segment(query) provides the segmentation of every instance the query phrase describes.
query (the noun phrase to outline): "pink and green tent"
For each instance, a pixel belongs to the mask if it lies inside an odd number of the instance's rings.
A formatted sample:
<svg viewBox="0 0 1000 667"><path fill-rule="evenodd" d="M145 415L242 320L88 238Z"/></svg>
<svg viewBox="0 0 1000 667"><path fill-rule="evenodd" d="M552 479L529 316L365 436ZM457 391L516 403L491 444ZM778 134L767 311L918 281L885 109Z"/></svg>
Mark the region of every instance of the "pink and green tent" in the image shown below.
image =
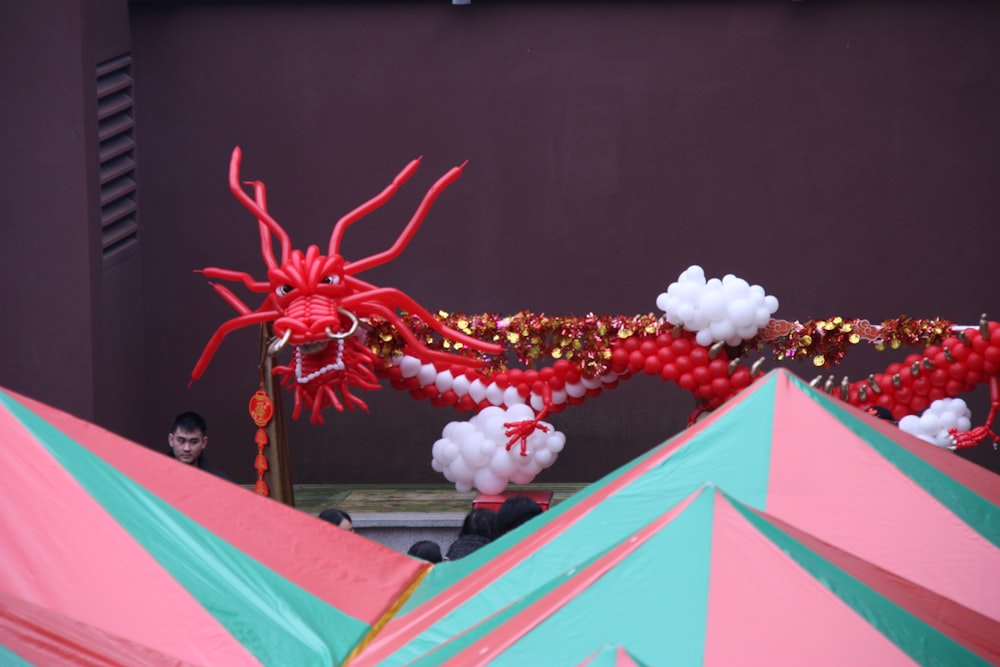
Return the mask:
<svg viewBox="0 0 1000 667"><path fill-rule="evenodd" d="M51 665L339 665L357 643L369 634L426 571L427 565L138 445L81 420L10 391L0 390L0 431L5 435L0 503L0 663Z"/></svg>
<svg viewBox="0 0 1000 667"><path fill-rule="evenodd" d="M888 424L813 389L785 370L769 374L707 419L595 483L518 530L459 561L435 566L402 608L355 658L351 665L404 665L528 598L536 591L635 535L708 483L722 490L735 502L762 513L976 614L994 621L1000 620L1000 477L913 437ZM646 631L657 633L668 610L664 601L664 610L651 616Z"/></svg>
<svg viewBox="0 0 1000 667"><path fill-rule="evenodd" d="M608 641L630 646L632 664L725 666L730 665L987 665L1000 663L1000 621L985 617L735 501L717 487L706 485L629 537L572 570L538 587L531 594L407 663L413 667L425 665L515 667L532 664L575 665Z"/></svg>

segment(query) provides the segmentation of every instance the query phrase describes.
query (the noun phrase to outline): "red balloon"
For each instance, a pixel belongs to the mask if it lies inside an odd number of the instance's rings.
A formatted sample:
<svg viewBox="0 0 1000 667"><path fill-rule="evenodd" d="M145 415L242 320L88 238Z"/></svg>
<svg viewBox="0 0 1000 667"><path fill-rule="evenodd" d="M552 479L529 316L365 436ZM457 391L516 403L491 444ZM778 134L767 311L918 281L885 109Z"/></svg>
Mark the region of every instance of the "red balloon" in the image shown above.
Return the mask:
<svg viewBox="0 0 1000 667"><path fill-rule="evenodd" d="M645 357L651 356L656 354L658 350L658 346L654 339L646 338L640 343L639 349Z"/></svg>
<svg viewBox="0 0 1000 667"><path fill-rule="evenodd" d="M694 389L698 386L698 382L695 380L694 376L690 373L683 373L677 381L680 387L686 390L690 391Z"/></svg>
<svg viewBox="0 0 1000 667"><path fill-rule="evenodd" d="M733 374L731 378L731 384L736 389L743 389L751 384L750 370L744 367L739 367Z"/></svg>
<svg viewBox="0 0 1000 667"><path fill-rule="evenodd" d="M983 367L984 359L982 354L978 352L971 352L966 359L966 364L970 370L981 371Z"/></svg>
<svg viewBox="0 0 1000 667"><path fill-rule="evenodd" d="M674 360L674 354L672 350L669 346L664 347L660 347L657 352L657 356L660 358L663 363L667 363Z"/></svg>
<svg viewBox="0 0 1000 667"><path fill-rule="evenodd" d="M529 398L531 391L531 386L524 381L517 385L517 391L520 396L525 399Z"/></svg>
<svg viewBox="0 0 1000 667"><path fill-rule="evenodd" d="M711 385L712 384L703 384L698 386L696 393L699 397L706 399L711 398L716 395Z"/></svg>
<svg viewBox="0 0 1000 667"><path fill-rule="evenodd" d="M669 334L663 333L656 336L656 343L659 347L664 348L670 347L673 341L673 337Z"/></svg>
<svg viewBox="0 0 1000 667"><path fill-rule="evenodd" d="M949 379L948 373L943 368L938 368L930 373L930 382L935 387L945 387Z"/></svg>
<svg viewBox="0 0 1000 667"><path fill-rule="evenodd" d="M957 379L952 379L947 382L945 389L948 396L955 397L962 393L965 388L964 381Z"/></svg>
<svg viewBox="0 0 1000 667"><path fill-rule="evenodd" d="M543 367L539 372L539 376L542 381L547 383L554 377L556 373L553 367Z"/></svg>
<svg viewBox="0 0 1000 667"><path fill-rule="evenodd" d="M690 353L692 345L690 340L685 338L680 338L674 340L671 346L674 353L677 357L687 356Z"/></svg>
<svg viewBox="0 0 1000 667"><path fill-rule="evenodd" d="M700 385L709 385L713 379L709 370L706 366L700 365L693 368L692 374L696 382Z"/></svg>
<svg viewBox="0 0 1000 667"><path fill-rule="evenodd" d="M928 408L930 404L927 398L923 396L915 396L909 401L910 408L915 415L921 413Z"/></svg>
<svg viewBox="0 0 1000 667"><path fill-rule="evenodd" d="M937 387L932 387L929 392L928 395L929 400L932 402L943 399L946 395L945 391L941 388Z"/></svg>
<svg viewBox="0 0 1000 667"><path fill-rule="evenodd" d="M629 355L629 362L628 367L634 371L644 368L646 357L640 350L634 350Z"/></svg>
<svg viewBox="0 0 1000 667"><path fill-rule="evenodd" d="M728 378L728 361L718 358L709 362L708 367L713 378Z"/></svg>
<svg viewBox="0 0 1000 667"><path fill-rule="evenodd" d="M732 389L728 378L721 377L717 377L712 380L711 386L714 394L719 397L723 397L727 396L731 393Z"/></svg>
<svg viewBox="0 0 1000 667"><path fill-rule="evenodd" d="M532 383L531 387L531 391L537 395L543 395L546 384L543 380L539 379Z"/></svg>
<svg viewBox="0 0 1000 667"><path fill-rule="evenodd" d="M644 372L649 375L658 375L663 367L663 363L660 359L658 355L654 354L646 358L643 369Z"/></svg>
<svg viewBox="0 0 1000 667"><path fill-rule="evenodd" d="M688 373L695 367L691 360L690 357L685 355L677 357L675 364L682 374L684 373Z"/></svg>
<svg viewBox="0 0 1000 667"><path fill-rule="evenodd" d="M630 356L627 350L623 347L619 346L613 350L611 360L611 368L616 372L620 372L628 366Z"/></svg>
<svg viewBox="0 0 1000 667"><path fill-rule="evenodd" d="M630 337L625 339L623 343L624 346L627 351L630 352L637 350L640 346L640 342L639 338L635 336Z"/></svg>
<svg viewBox="0 0 1000 667"><path fill-rule="evenodd" d="M986 362L996 364L1000 364L1000 345L992 344L983 351L984 361Z"/></svg>
<svg viewBox="0 0 1000 667"><path fill-rule="evenodd" d="M964 363L956 362L949 367L948 373L951 378L963 381L967 374L967 369Z"/></svg>
<svg viewBox="0 0 1000 667"><path fill-rule="evenodd" d="M692 363L696 366L706 366L709 360L709 353L708 349L700 346L695 346L691 351L690 356Z"/></svg>
<svg viewBox="0 0 1000 667"><path fill-rule="evenodd" d="M929 378L923 375L912 380L912 388L914 393L918 395L925 396L927 395L931 387L931 383Z"/></svg>
<svg viewBox="0 0 1000 667"><path fill-rule="evenodd" d="M670 363L665 363L661 369L660 374L661 379L672 382L677 381L681 374L676 364Z"/></svg>

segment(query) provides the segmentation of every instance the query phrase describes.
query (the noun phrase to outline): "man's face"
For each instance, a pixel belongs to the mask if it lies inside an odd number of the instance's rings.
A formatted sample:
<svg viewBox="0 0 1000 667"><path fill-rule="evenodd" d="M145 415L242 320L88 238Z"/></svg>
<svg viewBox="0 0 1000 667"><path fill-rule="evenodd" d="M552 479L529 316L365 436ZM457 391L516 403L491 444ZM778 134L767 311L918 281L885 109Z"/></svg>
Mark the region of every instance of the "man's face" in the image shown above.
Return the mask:
<svg viewBox="0 0 1000 667"><path fill-rule="evenodd" d="M168 440L176 459L188 464L192 464L196 463L207 444L207 436L203 435L201 430L188 431L182 428L177 428L173 433L169 434Z"/></svg>

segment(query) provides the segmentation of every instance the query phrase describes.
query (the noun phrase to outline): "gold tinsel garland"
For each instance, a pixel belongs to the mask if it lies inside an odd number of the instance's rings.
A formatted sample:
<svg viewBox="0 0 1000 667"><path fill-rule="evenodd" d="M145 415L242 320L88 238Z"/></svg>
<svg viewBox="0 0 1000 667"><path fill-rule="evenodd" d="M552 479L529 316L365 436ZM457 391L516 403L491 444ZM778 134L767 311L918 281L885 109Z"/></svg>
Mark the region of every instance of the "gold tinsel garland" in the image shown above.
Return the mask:
<svg viewBox="0 0 1000 667"><path fill-rule="evenodd" d="M566 359L592 377L607 372L615 341L637 336L655 336L673 331L674 325L652 314L629 316L553 316L522 311L510 316L487 313L471 315L440 311L434 316L440 323L481 340L500 343L523 367L534 368L541 361ZM840 363L850 347L863 341L875 345L876 349L923 348L941 343L951 332L953 323L943 319L918 319L902 316L873 325L866 319L835 317L805 321L773 320L758 336L739 347L737 356L745 356L750 350L771 347L777 360L811 360L816 367L832 367ZM419 340L429 347L483 360L488 374L507 370L508 358L484 355L461 344L443 338L423 321L405 314L403 318ZM367 321L370 345L374 353L387 360L403 352L406 344L393 325L379 317Z"/></svg>

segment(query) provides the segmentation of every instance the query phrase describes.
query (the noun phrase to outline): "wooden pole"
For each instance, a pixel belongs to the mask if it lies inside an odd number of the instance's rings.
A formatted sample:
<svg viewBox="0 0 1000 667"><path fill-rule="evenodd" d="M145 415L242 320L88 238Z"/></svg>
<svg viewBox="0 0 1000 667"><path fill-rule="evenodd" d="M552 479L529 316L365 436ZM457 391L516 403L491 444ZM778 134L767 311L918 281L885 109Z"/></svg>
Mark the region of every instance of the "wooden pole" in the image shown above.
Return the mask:
<svg viewBox="0 0 1000 667"><path fill-rule="evenodd" d="M264 479L270 489L269 497L284 504L294 507L294 495L291 472L290 457L282 401L282 396L279 383L273 375L274 358L267 353L267 347L273 339L273 331L270 323L263 323L260 330L260 338L261 378L262 388L271 400L273 407L273 418L264 428L267 434L269 445L263 449L269 468L264 474Z"/></svg>

